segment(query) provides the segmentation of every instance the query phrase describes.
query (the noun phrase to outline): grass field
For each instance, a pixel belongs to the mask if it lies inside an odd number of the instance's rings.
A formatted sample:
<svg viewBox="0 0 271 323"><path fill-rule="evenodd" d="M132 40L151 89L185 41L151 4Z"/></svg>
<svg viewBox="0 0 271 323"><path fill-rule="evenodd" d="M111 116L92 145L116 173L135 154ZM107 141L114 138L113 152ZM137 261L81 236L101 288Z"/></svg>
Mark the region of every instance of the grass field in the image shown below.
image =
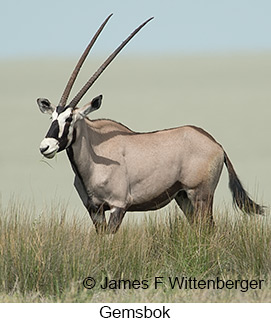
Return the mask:
<svg viewBox="0 0 271 323"><path fill-rule="evenodd" d="M217 228L212 232L204 225L191 228L177 210L172 208L165 214L157 214L145 217L141 222L127 221L115 236L97 236L89 219L80 222L75 214L69 217L64 207L55 204L40 214L32 207L14 201L0 211L0 302L271 302L270 278L271 274L271 228L269 220L263 217L249 217L245 215L236 215L235 219L225 214L216 214ZM243 293L240 288L234 289L208 290L171 288L167 280L155 290L154 279L160 277L189 277L206 280L218 277L222 280L264 280L262 289L249 289ZM148 280L148 288L131 289L127 288L104 290L99 286L105 282L105 277L115 280ZM83 280L90 276L96 279L96 286L90 290L83 288Z"/></svg>

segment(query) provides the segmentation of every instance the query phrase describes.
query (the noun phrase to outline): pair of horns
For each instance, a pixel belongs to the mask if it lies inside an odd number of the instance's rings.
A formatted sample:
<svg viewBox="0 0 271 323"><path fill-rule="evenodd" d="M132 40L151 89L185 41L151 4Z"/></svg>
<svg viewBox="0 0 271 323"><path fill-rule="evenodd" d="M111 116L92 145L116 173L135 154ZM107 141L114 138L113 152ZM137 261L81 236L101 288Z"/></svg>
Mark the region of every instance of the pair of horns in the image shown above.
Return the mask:
<svg viewBox="0 0 271 323"><path fill-rule="evenodd" d="M92 76L72 100L69 105L70 107L75 108L76 106L85 94L106 68L131 39L151 20L153 19L153 16L143 23L131 33L129 37L126 38L121 44L104 62ZM86 48L79 60L75 68L72 73L68 82L65 88L59 103L59 107L65 107L66 104L73 85L80 70L86 58L98 37L109 20L113 14L110 14L105 20L95 34Z"/></svg>

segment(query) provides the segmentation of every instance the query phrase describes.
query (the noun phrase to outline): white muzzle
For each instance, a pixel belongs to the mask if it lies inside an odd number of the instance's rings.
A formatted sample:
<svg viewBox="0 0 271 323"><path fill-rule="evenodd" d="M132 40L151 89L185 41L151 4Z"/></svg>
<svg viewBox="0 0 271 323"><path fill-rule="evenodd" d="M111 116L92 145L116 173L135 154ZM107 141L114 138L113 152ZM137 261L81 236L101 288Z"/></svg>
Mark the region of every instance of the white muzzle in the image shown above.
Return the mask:
<svg viewBox="0 0 271 323"><path fill-rule="evenodd" d="M50 158L53 158L55 156L59 148L59 144L57 140L53 138L46 138L41 142L40 147L40 151L43 155L44 157L52 159Z"/></svg>

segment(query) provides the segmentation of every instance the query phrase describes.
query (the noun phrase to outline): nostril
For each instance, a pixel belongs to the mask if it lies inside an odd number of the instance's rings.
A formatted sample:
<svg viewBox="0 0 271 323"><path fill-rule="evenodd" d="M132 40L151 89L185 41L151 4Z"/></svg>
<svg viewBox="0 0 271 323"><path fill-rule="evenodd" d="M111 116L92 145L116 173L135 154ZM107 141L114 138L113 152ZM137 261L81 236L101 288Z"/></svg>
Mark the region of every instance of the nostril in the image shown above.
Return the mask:
<svg viewBox="0 0 271 323"><path fill-rule="evenodd" d="M45 146L47 147L40 147L40 152L43 153L49 148L49 145Z"/></svg>

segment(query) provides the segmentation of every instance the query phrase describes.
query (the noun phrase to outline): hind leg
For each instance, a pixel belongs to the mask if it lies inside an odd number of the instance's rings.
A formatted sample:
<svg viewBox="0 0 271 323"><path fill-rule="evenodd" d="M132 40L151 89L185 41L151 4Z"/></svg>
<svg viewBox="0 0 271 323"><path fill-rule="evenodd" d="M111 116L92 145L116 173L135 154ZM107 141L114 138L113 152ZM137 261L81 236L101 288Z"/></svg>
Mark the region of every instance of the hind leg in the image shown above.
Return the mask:
<svg viewBox="0 0 271 323"><path fill-rule="evenodd" d="M205 190L199 189L189 191L188 196L193 206L194 212L193 211L194 222L205 223L211 225L212 227L214 226L213 211L213 194L208 194Z"/></svg>
<svg viewBox="0 0 271 323"><path fill-rule="evenodd" d="M187 218L188 222L191 224L193 224L195 220L194 217L194 208L192 204L185 191L181 191L176 195L175 199L178 205L181 209Z"/></svg>
<svg viewBox="0 0 271 323"><path fill-rule="evenodd" d="M188 220L191 225L203 221L208 223L212 226L214 226L213 213L212 215L213 209L213 195L209 195L201 194L197 190L189 190L188 193L185 191L180 191L175 198L175 200L186 216Z"/></svg>

